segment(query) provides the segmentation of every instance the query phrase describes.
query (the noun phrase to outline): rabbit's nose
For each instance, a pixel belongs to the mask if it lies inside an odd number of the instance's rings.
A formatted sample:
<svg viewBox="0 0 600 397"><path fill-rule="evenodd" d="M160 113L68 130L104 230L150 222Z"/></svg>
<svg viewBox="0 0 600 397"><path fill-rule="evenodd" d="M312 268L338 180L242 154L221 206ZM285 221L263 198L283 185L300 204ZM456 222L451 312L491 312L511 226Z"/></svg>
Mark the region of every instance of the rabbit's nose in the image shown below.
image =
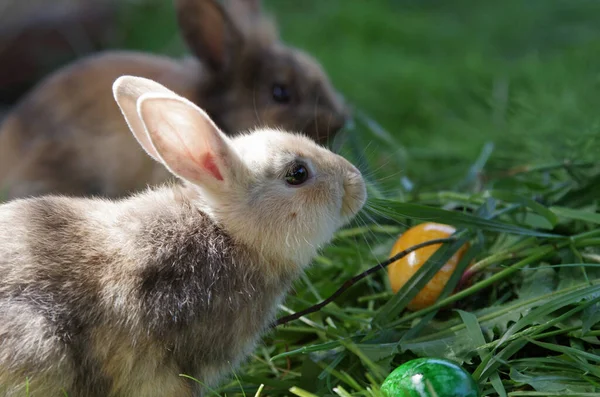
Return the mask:
<svg viewBox="0 0 600 397"><path fill-rule="evenodd" d="M367 197L366 185L359 170L355 167L351 165L348 170L347 176L344 181L344 195L342 201L342 208L341 212L343 216L352 216L358 212L362 208L366 201Z"/></svg>

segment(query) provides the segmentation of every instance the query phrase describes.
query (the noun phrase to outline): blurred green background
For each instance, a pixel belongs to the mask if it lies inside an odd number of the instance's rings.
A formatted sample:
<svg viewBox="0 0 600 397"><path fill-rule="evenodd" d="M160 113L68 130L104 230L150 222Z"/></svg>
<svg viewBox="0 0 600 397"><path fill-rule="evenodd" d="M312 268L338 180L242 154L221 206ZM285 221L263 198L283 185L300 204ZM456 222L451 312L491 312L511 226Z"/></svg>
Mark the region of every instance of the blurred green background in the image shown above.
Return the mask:
<svg viewBox="0 0 600 397"><path fill-rule="evenodd" d="M270 0L263 4L276 16L284 41L312 53L323 65L335 85L355 107L365 112L391 134L399 144L405 147L423 171L406 169L407 176L422 177L454 157L471 163L487 141L496 143L497 161L506 157L515 162L546 161L597 155L600 141L600 2L592 0L524 0L488 1L466 0L445 1L439 0ZM145 6L130 6L122 12L125 47L177 54L186 50L177 34L173 10L168 0ZM377 141L371 150L383 149Z"/></svg>
<svg viewBox="0 0 600 397"><path fill-rule="evenodd" d="M393 151L387 141L368 136L369 151L396 161L404 176L429 183L443 183L440 172L459 163L472 163L487 141L495 143L491 164L503 167L516 164L597 156L600 145L600 114L597 110L600 99L600 2L593 0L522 0L488 1L466 0L445 1L439 0L267 0L263 5L277 18L284 41L308 51L321 61L335 85L355 107L375 121L394 138ZM171 0L118 1L116 27L102 47L135 49L179 56L186 51L178 32ZM53 69L74 57L66 56L49 63Z"/></svg>

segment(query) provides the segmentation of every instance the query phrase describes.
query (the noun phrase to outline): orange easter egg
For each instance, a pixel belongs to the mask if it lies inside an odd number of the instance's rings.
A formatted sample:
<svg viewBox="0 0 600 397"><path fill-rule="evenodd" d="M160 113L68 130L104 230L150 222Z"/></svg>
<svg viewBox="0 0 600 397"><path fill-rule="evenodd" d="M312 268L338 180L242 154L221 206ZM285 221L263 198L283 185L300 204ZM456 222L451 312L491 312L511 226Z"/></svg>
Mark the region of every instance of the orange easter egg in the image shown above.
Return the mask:
<svg viewBox="0 0 600 397"><path fill-rule="evenodd" d="M460 248L434 276L406 307L410 310L415 311L433 305L441 293L462 257L468 248L468 243ZM397 293L442 244L434 244L414 251L388 266L388 275L393 292ZM454 227L443 224L428 222L413 227L404 232L395 243L390 253L391 257L415 245L431 240L450 237L455 231Z"/></svg>

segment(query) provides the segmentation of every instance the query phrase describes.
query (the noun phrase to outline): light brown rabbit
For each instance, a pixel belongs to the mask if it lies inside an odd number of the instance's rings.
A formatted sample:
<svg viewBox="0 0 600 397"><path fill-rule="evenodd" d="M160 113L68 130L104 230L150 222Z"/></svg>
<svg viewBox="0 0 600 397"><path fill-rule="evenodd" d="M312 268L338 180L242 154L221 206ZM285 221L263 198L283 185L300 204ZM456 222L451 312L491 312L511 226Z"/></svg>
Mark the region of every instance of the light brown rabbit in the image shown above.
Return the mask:
<svg viewBox="0 0 600 397"><path fill-rule="evenodd" d="M114 82L115 98L143 152L183 182L164 184L119 200L57 196L17 199L0 206L0 396L21 397L28 378L30 397L102 397L186 397L203 395L199 384L179 375L186 374L211 387L247 357L262 334L273 321L277 306L292 284L336 230L351 220L366 202L366 188L360 172L346 160L304 136L270 129L261 129L231 138L223 134L202 109L151 80L126 76Z"/></svg>
<svg viewBox="0 0 600 397"><path fill-rule="evenodd" d="M276 127L302 132L322 143L328 141L343 125L348 116L346 108L337 95L319 64L308 55L281 43L271 20L262 13L259 0L228 0L223 5L217 0L175 0L179 24L184 38L195 56L180 60L133 52L108 52L83 59L56 72L43 81L22 100L7 117L0 129L0 198L12 198L49 193L117 197L166 180L170 176L162 167L145 156L123 124L119 110L112 98L110 88L114 80L122 75L137 75L157 81L205 109L220 128L232 136L256 126Z"/></svg>

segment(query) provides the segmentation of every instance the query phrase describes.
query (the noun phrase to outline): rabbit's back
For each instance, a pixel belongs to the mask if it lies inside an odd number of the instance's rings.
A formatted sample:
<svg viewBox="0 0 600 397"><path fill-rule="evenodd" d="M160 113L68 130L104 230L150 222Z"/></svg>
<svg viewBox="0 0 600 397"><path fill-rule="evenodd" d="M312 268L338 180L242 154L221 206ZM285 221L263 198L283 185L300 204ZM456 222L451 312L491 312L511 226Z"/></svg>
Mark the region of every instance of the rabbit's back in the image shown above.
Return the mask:
<svg viewBox="0 0 600 397"><path fill-rule="evenodd" d="M71 389L85 371L98 371L89 360L78 361L77 352L85 352L85 343L80 330L99 314L95 307L99 294L92 289L93 277L88 274L84 276L82 255L75 254L77 245L85 244L83 231L75 225L81 221L81 215L69 206L64 206L64 199L19 200L0 206L0 301L0 368L0 392L8 396L22 395L27 377L30 383L31 397L64 395L61 389ZM87 385L90 391L107 392L107 383L98 380Z"/></svg>
<svg viewBox="0 0 600 397"><path fill-rule="evenodd" d="M192 58L182 61L134 52L106 52L86 58L58 71L45 80L25 97L0 125L0 195L2 186L8 191L4 193L9 199L34 195L53 193L76 195L101 194L107 196L119 196L131 190L141 190L151 181L163 182L168 175L143 153L130 133L113 98L111 90L112 83L121 75L130 74L145 76L165 84L181 95L193 100L202 85L201 79L204 75L201 64ZM140 181L139 186L135 186L136 179Z"/></svg>

